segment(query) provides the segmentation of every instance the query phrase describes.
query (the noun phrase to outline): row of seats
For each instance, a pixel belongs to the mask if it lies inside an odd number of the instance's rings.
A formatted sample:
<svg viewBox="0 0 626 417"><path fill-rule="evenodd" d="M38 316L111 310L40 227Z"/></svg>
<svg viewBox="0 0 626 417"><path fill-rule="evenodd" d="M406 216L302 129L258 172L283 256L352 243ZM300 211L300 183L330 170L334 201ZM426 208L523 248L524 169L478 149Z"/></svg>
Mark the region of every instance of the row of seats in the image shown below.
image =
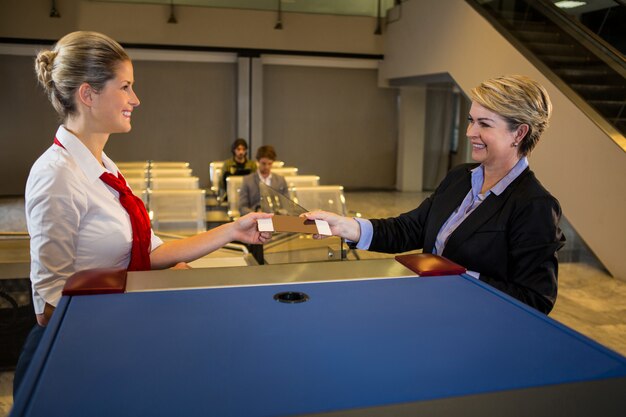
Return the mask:
<svg viewBox="0 0 626 417"><path fill-rule="evenodd" d="M206 230L206 191L199 188L199 178L192 175L192 170L187 162L140 161L142 162L121 162L117 165L129 184L134 193L144 201L152 222L152 227L156 232L178 234L195 234Z"/></svg>
<svg viewBox="0 0 626 417"><path fill-rule="evenodd" d="M116 164L119 169L123 171L130 169L185 169L190 168L190 164L188 162L180 161L153 161L150 160L146 161L140 161L124 162L120 162Z"/></svg>
<svg viewBox="0 0 626 417"><path fill-rule="evenodd" d="M194 176L184 177L152 177L148 178L144 177L133 177L124 175L131 188L136 193L134 194L139 195L145 190L149 188L153 190L170 189L199 189L199 178Z"/></svg>
<svg viewBox="0 0 626 417"><path fill-rule="evenodd" d="M154 230L160 232L183 234L193 234L206 230L206 191L199 188L199 179L193 175L188 163L179 162L173 163L147 162L119 163L118 166L136 195L144 201L151 217ZM346 207L342 186L319 186L320 178L315 175L298 175L298 169L294 167L285 167L283 162L279 162L273 172L285 176L289 189L289 199L307 210L322 209L346 215ZM228 215L232 220L238 217L239 192L243 180L243 176L229 176L226 181L227 185L225 192L228 197ZM214 162L212 165L214 169L213 173L217 173L218 163ZM211 177L211 184L222 182Z"/></svg>
<svg viewBox="0 0 626 417"><path fill-rule="evenodd" d="M138 161L140 162L120 162L117 165L136 195L140 196L147 189L158 190L181 189L199 189L199 178L192 175L192 170L187 162Z"/></svg>
<svg viewBox="0 0 626 417"><path fill-rule="evenodd" d="M162 232L183 235L191 235L206 231L206 191L203 189L179 189L159 190L147 189L142 192L141 197L147 207L151 220L153 229L157 232Z"/></svg>

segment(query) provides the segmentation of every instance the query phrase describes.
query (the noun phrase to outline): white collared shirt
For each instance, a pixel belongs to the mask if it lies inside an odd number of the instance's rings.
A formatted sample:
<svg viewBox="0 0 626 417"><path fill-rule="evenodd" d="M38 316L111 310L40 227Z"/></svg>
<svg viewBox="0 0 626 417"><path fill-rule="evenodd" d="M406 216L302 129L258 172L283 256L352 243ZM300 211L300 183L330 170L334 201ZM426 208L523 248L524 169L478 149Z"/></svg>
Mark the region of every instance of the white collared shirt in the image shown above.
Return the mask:
<svg viewBox="0 0 626 417"><path fill-rule="evenodd" d="M132 242L132 229L129 216L119 201L119 194L100 180L100 175L107 171L117 175L118 168L103 152L102 157L106 170L78 138L61 126L55 136L64 147L53 145L44 152L32 167L26 184L25 199L27 225L30 236L31 277L35 314L43 313L46 302L54 306L58 304L66 279L77 271L95 268L127 268L130 261ZM151 232L151 251L161 245L162 241Z"/></svg>
<svg viewBox="0 0 626 417"><path fill-rule="evenodd" d="M272 175L271 173L266 177L264 178L257 170L257 175L259 176L260 182L261 182L268 186L271 186Z"/></svg>

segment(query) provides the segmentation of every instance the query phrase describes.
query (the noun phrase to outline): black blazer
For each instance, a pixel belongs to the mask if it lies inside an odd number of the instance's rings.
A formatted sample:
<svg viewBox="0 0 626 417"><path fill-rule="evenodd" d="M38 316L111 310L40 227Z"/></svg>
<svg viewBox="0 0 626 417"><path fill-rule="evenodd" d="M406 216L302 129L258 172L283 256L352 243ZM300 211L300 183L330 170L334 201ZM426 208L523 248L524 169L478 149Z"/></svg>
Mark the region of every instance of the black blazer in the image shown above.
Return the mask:
<svg viewBox="0 0 626 417"><path fill-rule="evenodd" d="M458 227L451 235L441 255L473 271L479 272L481 280L535 308L547 314L551 311L557 296L557 284L558 264L556 253L564 244L565 239L558 225L561 214L559 202L543 187L528 167L500 195L490 194ZM460 205L471 188L471 171L478 164L465 164L452 169L433 194L418 207L395 218L371 220L374 232L369 250L391 253L398 253L422 248L424 252L432 253L439 230L450 216Z"/></svg>

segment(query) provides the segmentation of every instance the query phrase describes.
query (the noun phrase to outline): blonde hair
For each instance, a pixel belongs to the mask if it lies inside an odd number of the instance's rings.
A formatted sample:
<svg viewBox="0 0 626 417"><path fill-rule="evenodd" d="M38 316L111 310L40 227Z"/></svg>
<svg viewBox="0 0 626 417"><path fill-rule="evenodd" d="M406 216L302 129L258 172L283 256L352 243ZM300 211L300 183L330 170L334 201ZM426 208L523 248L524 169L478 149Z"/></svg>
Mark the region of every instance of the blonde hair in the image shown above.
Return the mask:
<svg viewBox="0 0 626 417"><path fill-rule="evenodd" d="M35 60L35 72L49 99L62 121L75 114L77 110L74 95L81 84L87 83L96 91L103 89L107 81L115 77L115 71L120 62L129 60L128 56L119 43L105 35L96 32L78 31L66 35L57 42L52 50L44 50L39 52Z"/></svg>
<svg viewBox="0 0 626 417"><path fill-rule="evenodd" d="M528 77L520 75L509 75L488 80L471 90L471 99L489 110L501 116L506 120L511 131L516 129L523 124L528 125L529 131L519 144L518 153L523 156L528 155L536 145L541 135L548 126L552 110L552 105L548 94L544 87Z"/></svg>

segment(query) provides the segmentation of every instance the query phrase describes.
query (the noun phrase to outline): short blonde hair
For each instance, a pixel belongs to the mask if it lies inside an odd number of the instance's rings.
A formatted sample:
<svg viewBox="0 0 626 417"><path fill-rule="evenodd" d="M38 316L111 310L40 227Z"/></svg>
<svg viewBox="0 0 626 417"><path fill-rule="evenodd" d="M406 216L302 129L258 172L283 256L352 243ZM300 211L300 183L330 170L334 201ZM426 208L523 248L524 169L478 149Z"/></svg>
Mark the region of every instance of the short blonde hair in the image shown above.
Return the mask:
<svg viewBox="0 0 626 417"><path fill-rule="evenodd" d="M482 106L504 118L507 122L511 131L517 129L520 125L525 124L529 127L528 134L519 142L518 153L523 156L528 155L536 145L541 135L548 126L552 110L552 105L548 94L544 87L528 77L520 75L509 75L488 80L471 90L471 99Z"/></svg>
<svg viewBox="0 0 626 417"><path fill-rule="evenodd" d="M99 91L103 88L106 82L114 78L116 69L120 62L129 60L128 56L119 43L105 35L96 32L78 31L68 34L59 40L52 49L39 52L35 60L35 71L39 81L62 121L75 114L77 110L74 95L81 84L88 83L94 90Z"/></svg>

